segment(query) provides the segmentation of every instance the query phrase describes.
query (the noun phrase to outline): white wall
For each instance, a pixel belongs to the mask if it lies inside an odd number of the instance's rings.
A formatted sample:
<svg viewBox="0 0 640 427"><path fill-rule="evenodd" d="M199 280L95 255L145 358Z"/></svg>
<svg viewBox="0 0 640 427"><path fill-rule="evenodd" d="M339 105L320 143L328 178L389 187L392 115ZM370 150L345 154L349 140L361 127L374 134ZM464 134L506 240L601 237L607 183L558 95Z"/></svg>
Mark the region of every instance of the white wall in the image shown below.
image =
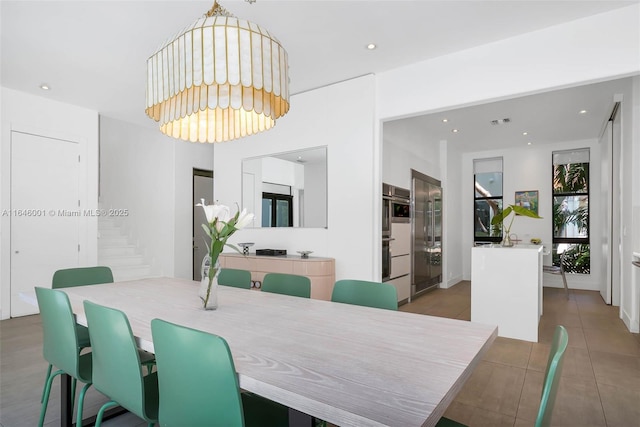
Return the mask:
<svg viewBox="0 0 640 427"><path fill-rule="evenodd" d="M173 277L192 278L192 211L193 207L192 168L212 170L212 145L186 142L168 137L155 130L102 116L100 129L101 137L101 203L104 208L115 208L128 209L130 215L124 219L123 224L133 244L138 245L146 260L152 267L152 274Z"/></svg>
<svg viewBox="0 0 640 427"><path fill-rule="evenodd" d="M416 115L420 113L446 110L451 108L497 100L590 82L637 74L640 70L640 3L630 6L477 47L388 71L378 75L378 99L379 117L383 119Z"/></svg>
<svg viewBox="0 0 640 427"><path fill-rule="evenodd" d="M173 249L174 193L174 142L159 132L122 121L101 116L100 134L101 146L101 194L100 201L103 208L110 209L127 209L129 213L122 223L124 231L128 234L131 244L137 245L152 268L152 274L173 276L174 270Z"/></svg>
<svg viewBox="0 0 640 427"><path fill-rule="evenodd" d="M0 91L1 95L1 120L2 127L0 131L1 142L0 153L0 211L11 208L11 173L11 131L16 130L51 137L79 142L81 159L79 182L79 192L82 209L97 209L98 163L98 112L50 100L46 98L23 93L2 87ZM0 220L0 319L8 318L10 314L10 216L2 216ZM97 261L97 218L90 216L80 217L80 227L79 234L81 249L79 256L79 265L95 265Z"/></svg>
<svg viewBox="0 0 640 427"><path fill-rule="evenodd" d="M419 127L403 120L402 124L394 123L383 123L382 129L383 133L382 156L382 172L383 182L407 189L411 189L411 168L436 179L442 180L442 174L440 158L440 143L436 141L429 141L424 139L423 133Z"/></svg>
<svg viewBox="0 0 640 427"><path fill-rule="evenodd" d="M375 134L375 80L372 75L355 79L292 96L290 112L279 120L272 130L244 139L215 145L214 168L216 175L214 193L221 203L232 206L241 199L241 160L245 158L327 145L328 187L328 229L298 228L277 229L257 228L241 230L232 237L233 242L256 242L252 249L261 248L285 249L294 256L298 250L312 250L314 255L336 258L336 278L352 278L370 280L380 276L379 243L381 231L376 220L379 206L373 202L380 196L379 183L374 166L374 153L378 150Z"/></svg>
<svg viewBox="0 0 640 427"><path fill-rule="evenodd" d="M632 265L634 245L634 235L640 236L640 231L633 228L640 228L640 221L634 224L634 208L640 220L640 77L635 77L630 88L622 94L621 115L621 136L622 140L621 155L621 173L620 180L622 187L620 192L621 196L621 230L618 230L621 236L621 268L620 311L621 317L629 329L633 332L640 332L640 269Z"/></svg>
<svg viewBox="0 0 640 427"><path fill-rule="evenodd" d="M443 174L443 201L444 205L443 226L443 283L442 287L450 287L463 280L463 259L460 255L463 251L463 230L460 224L460 195L466 194L463 176L461 172L462 156L460 149L444 140L441 144L441 156L446 156L442 166L446 168Z"/></svg>
<svg viewBox="0 0 640 427"><path fill-rule="evenodd" d="M304 197L304 227L324 227L327 223L327 169L325 163L314 163L304 165L305 182Z"/></svg>

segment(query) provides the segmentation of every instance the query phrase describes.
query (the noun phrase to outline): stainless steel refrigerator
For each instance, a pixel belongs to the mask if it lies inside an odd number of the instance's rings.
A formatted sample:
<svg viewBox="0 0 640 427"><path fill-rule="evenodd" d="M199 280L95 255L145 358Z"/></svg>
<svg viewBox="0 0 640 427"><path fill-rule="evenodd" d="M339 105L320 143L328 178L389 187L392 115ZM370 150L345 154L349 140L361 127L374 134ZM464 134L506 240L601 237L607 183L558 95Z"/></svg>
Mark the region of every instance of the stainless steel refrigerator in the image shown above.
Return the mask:
<svg viewBox="0 0 640 427"><path fill-rule="evenodd" d="M442 190L440 181L430 177L412 169L412 182L411 203L413 214L411 219L412 241L412 280L411 293L412 297L435 287L442 282L442 198Z"/></svg>

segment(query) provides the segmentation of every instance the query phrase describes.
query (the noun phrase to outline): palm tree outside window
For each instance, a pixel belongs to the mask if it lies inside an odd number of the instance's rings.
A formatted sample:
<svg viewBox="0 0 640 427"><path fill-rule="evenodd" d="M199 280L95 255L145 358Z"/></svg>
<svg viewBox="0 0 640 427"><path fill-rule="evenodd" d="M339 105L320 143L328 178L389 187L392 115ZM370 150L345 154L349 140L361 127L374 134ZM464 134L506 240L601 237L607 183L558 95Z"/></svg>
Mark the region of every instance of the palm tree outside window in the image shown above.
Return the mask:
<svg viewBox="0 0 640 427"><path fill-rule="evenodd" d="M577 149L579 150L559 151L553 153L553 264L559 266L560 254L564 253L564 267L566 272L573 273L590 274L589 214L589 149Z"/></svg>

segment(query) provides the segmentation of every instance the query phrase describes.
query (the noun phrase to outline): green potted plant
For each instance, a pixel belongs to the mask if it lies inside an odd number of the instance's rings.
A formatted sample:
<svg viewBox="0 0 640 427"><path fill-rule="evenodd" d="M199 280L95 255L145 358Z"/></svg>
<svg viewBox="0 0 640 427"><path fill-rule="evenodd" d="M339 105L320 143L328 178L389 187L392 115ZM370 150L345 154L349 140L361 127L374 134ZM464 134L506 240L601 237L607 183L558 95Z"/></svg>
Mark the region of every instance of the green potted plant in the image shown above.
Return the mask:
<svg viewBox="0 0 640 427"><path fill-rule="evenodd" d="M538 216L535 212L531 210L518 205L508 205L504 210L500 211L492 218L491 223L493 225L497 225L502 224L504 231L504 236L502 242L502 246L510 247L514 245L510 237L510 231L516 216L519 215L537 219L542 219L542 217ZM511 213L514 213L507 227L504 226L504 222Z"/></svg>

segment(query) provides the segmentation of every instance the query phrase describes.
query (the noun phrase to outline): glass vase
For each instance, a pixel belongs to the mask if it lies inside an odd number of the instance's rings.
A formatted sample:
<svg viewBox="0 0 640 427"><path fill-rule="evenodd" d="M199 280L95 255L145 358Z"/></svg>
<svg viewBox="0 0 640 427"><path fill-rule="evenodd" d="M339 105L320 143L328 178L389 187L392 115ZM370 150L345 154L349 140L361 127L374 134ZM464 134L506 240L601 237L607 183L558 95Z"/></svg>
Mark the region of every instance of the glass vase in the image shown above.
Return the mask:
<svg viewBox="0 0 640 427"><path fill-rule="evenodd" d="M220 272L219 260L217 258L211 267L211 258L207 254L203 260L201 269L202 277L199 292L199 296L205 310L215 310L218 306L218 276Z"/></svg>

